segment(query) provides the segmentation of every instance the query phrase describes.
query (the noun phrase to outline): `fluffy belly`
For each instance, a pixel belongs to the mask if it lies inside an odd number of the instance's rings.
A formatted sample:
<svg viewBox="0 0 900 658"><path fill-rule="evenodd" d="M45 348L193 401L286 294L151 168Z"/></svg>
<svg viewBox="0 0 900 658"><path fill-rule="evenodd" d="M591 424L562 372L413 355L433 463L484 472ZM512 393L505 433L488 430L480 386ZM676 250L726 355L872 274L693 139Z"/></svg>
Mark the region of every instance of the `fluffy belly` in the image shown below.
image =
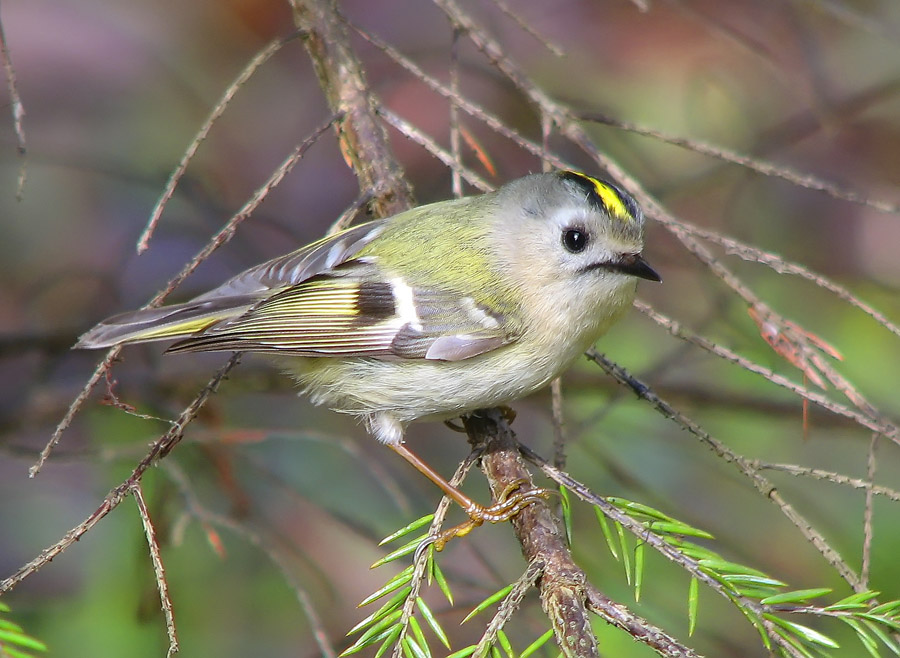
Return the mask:
<svg viewBox="0 0 900 658"><path fill-rule="evenodd" d="M300 358L292 360L289 370L317 405L325 405L337 411L362 416L386 412L403 425L423 417L450 418L472 409L491 407L525 396L541 388L568 366L571 361L584 351L584 346L577 346L563 354L527 354L520 345L513 345L482 356L458 362L415 360L385 360L370 358L335 359L325 358Z"/></svg>

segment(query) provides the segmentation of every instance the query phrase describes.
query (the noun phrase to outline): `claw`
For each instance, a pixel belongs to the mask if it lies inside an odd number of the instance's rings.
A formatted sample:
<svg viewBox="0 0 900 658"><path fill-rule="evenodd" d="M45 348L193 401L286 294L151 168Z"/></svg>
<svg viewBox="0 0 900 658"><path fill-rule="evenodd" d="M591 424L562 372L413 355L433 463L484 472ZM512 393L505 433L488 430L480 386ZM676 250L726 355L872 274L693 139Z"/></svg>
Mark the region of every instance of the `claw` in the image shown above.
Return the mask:
<svg viewBox="0 0 900 658"><path fill-rule="evenodd" d="M491 523L499 523L507 521L513 518L529 505L540 500L545 500L557 493L551 489L535 488L522 492L515 491L527 481L522 480L513 482L501 493L497 502L487 507L474 503L464 510L470 516L468 520L458 525L443 531L433 539L433 543L436 551L441 551L452 538L466 536L470 531L486 522Z"/></svg>

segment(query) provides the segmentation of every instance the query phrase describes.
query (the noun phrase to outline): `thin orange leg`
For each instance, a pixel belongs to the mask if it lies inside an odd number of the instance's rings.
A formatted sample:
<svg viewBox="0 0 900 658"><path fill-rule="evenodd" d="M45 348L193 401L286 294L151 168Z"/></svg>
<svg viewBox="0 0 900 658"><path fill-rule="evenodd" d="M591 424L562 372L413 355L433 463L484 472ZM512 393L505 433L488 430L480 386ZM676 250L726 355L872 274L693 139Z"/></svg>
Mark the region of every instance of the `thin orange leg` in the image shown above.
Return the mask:
<svg viewBox="0 0 900 658"><path fill-rule="evenodd" d="M461 506L469 517L468 521L443 532L433 542L437 550L441 550L446 543L454 537L464 535L485 522L494 523L504 522L514 517L525 507L538 500L545 499L556 492L546 489L536 488L521 492L515 491L521 483L516 483L507 491L503 492L497 502L489 506L478 504L456 487L451 484L403 444L390 444L392 449L436 485L451 499Z"/></svg>

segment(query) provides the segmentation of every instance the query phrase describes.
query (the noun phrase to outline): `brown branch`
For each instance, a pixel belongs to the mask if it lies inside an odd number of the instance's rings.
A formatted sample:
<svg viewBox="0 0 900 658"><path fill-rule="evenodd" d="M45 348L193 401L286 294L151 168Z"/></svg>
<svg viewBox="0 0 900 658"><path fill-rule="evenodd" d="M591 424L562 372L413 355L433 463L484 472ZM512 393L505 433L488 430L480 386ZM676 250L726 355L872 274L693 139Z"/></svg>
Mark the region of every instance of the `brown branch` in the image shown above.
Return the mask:
<svg viewBox="0 0 900 658"><path fill-rule="evenodd" d="M235 353L207 384L173 424L169 431L153 443L148 453L137 465L129 477L109 492L101 504L93 513L63 536L58 542L42 551L39 555L0 583L0 594L6 593L26 578L53 560L79 539L126 498L133 493L134 488L140 481L147 469L169 454L180 441L187 426L196 416L209 397L213 394L226 375L240 361L240 353Z"/></svg>
<svg viewBox="0 0 900 658"><path fill-rule="evenodd" d="M23 121L25 114L25 109L20 97L14 69L9 52L3 28L2 20L0 20L0 61L6 74L7 84L10 100L10 106L12 113L14 131L16 135L18 156L21 160L20 170L17 182L16 199L22 201L27 174L26 145L26 140Z"/></svg>
<svg viewBox="0 0 900 658"><path fill-rule="evenodd" d="M599 656L596 640L591 629L589 612L594 612L609 623L625 630L663 656L683 658L697 656L692 650L625 608L610 601L590 585L582 569L575 564L569 551L561 524L547 503L538 502L527 507L511 520L526 561L531 565L542 564L543 570L539 583L542 604L553 626L559 646L567 657ZM520 447L501 412L497 410L486 410L464 417L463 421L474 449L483 450L482 467L496 498L518 486L527 490L533 488L531 475L520 455Z"/></svg>
<svg viewBox="0 0 900 658"><path fill-rule="evenodd" d="M167 203L171 198L189 163L209 133L213 125L223 113L234 96L256 71L287 43L297 37L296 33L284 38L276 39L267 44L241 71L237 78L227 89L193 139L176 167L172 172L161 195L153 209L145 228L138 240L136 249L139 255L148 248L150 239Z"/></svg>
<svg viewBox="0 0 900 658"><path fill-rule="evenodd" d="M628 633L637 640L646 644L656 650L658 654L675 658L699 658L699 654L695 653L692 649L683 645L662 630L649 623L637 615L626 606L609 599L588 582L587 589L587 606L590 611L599 616L608 623Z"/></svg>
<svg viewBox="0 0 900 658"><path fill-rule="evenodd" d="M780 510L812 545L821 553L824 558L855 591L864 591L859 576L841 556L809 522L790 504L781 495L773 483L759 473L753 462L732 451L723 443L657 395L649 386L634 377L624 369L592 349L587 352L588 358L599 365L604 371L622 384L630 388L641 399L649 403L662 415L692 434L720 458L733 465L746 477L763 496L777 506Z"/></svg>
<svg viewBox="0 0 900 658"><path fill-rule="evenodd" d="M164 465L165 471L181 492L190 515L198 520L208 536L213 532L212 527L217 526L225 529L243 538L262 552L271 563L278 569L288 586L292 589L309 624L322 658L336 658L337 653L332 645L324 622L317 612L311 596L299 581L283 552L274 547L275 542L263 534L232 518L211 511L201 503L194 490L187 475L175 461L169 460Z"/></svg>
<svg viewBox="0 0 900 658"><path fill-rule="evenodd" d="M169 641L169 646L167 652L167 658L169 658L179 651L179 646L174 619L174 614L159 545L154 527L143 494L142 489L139 482L135 482L130 491L136 501L147 541L163 612Z"/></svg>
<svg viewBox="0 0 900 658"><path fill-rule="evenodd" d="M591 631L589 614L586 608L585 574L573 561L562 530L549 505L539 501L527 507L512 519L512 524L526 561L530 564L542 563L544 567L539 585L542 604L552 624L558 644L567 658L585 658L599 656L596 639ZM534 488L531 475L520 456L514 435L499 410L494 409L478 412L462 417L472 447L478 449L483 446L482 467L496 500L518 486L520 491Z"/></svg>
<svg viewBox="0 0 900 658"><path fill-rule="evenodd" d="M205 260L216 250L230 240L239 224L249 217L272 190L278 185L318 139L324 131L338 119L338 115L333 115L322 124L297 146L244 205L224 225L192 259L168 282L167 286L150 300L143 308L157 307ZM42 451L37 461L29 470L29 476L34 477L41 469L52 451L96 385L104 376L120 352L121 346L111 348L69 407Z"/></svg>
<svg viewBox="0 0 900 658"><path fill-rule="evenodd" d="M376 103L371 93L360 63L350 45L344 22L337 9L336 0L291 0L296 27L303 31L303 41L312 61L322 89L332 110L343 114L337 125L338 142L343 156L358 178L360 191L373 191L371 207L376 216L387 217L414 206L412 191L390 149L386 130L375 114Z"/></svg>

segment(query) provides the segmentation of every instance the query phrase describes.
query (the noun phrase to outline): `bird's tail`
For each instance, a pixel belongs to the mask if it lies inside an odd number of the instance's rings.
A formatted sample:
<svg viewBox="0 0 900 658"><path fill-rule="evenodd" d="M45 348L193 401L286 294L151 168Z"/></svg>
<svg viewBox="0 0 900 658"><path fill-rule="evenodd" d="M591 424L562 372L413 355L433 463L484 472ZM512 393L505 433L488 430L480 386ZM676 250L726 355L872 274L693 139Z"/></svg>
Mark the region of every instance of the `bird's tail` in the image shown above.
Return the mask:
<svg viewBox="0 0 900 658"><path fill-rule="evenodd" d="M123 344L191 337L222 321L240 316L249 309L256 300L249 297L234 296L226 298L199 300L157 308L143 309L114 316L105 320L82 335L73 348L79 349L89 349L106 348Z"/></svg>

